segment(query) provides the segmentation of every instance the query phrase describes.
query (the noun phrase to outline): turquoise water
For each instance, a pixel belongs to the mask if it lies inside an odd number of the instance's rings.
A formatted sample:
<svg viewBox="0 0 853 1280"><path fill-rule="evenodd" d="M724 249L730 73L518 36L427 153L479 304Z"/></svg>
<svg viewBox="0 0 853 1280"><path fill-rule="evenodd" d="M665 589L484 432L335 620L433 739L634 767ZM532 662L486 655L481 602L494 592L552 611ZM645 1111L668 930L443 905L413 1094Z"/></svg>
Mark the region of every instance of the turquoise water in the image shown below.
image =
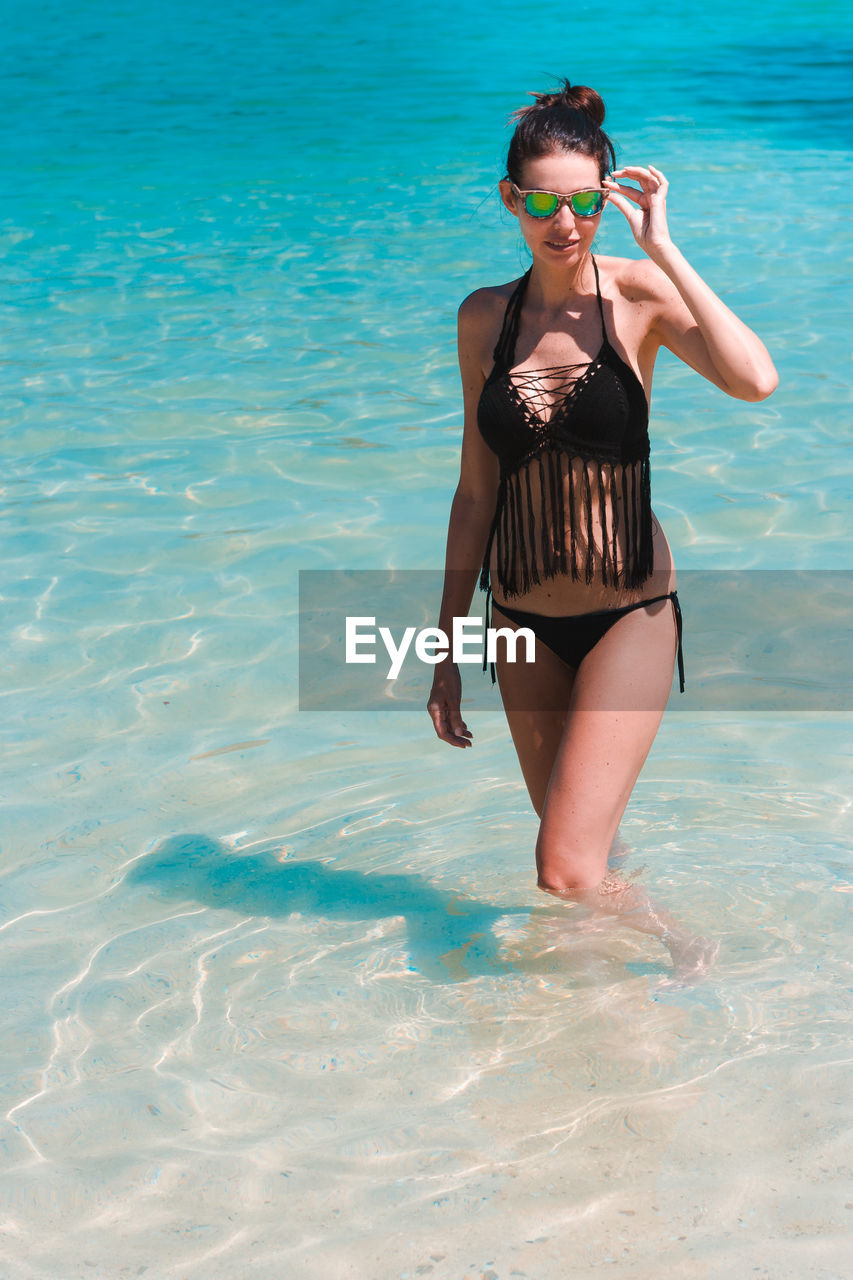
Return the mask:
<svg viewBox="0 0 853 1280"><path fill-rule="evenodd" d="M658 943L543 902L532 869L536 827L496 696L474 676L476 749L461 756L436 740L426 714L297 713L297 575L300 569L439 568L461 441L454 310L467 291L518 275L524 249L496 201L509 112L558 73L601 90L621 162L656 163L670 178L670 229L688 258L770 347L782 384L764 403L735 402L662 353L652 403L654 505L681 568L850 569L849 300L853 21L846 5L686 5L649 16L624 3L537 14L506 4L249 6L37 4L4 13L2 252L3 646L3 1000L2 1267L9 1278L182 1277L561 1278L618 1268L626 1276L837 1278L845 1274L850 1215L850 716L740 713L667 716L625 816L626 869L682 918L722 940L720 963L702 986L676 989ZM600 252L637 254L616 209L600 234Z"/></svg>

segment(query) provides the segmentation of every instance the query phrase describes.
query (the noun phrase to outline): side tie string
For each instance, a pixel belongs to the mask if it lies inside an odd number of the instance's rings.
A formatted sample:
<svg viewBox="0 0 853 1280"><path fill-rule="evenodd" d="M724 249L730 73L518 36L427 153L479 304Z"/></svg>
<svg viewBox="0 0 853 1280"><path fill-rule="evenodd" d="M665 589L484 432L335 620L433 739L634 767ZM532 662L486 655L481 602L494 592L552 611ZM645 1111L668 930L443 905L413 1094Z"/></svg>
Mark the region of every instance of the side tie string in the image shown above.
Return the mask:
<svg viewBox="0 0 853 1280"><path fill-rule="evenodd" d="M494 662L487 664L488 632L490 628L490 615L491 585L489 584L486 591L484 626L485 631L484 636L483 663L482 669L484 673L487 669L487 665L490 667L492 684L496 684L496 674Z"/></svg>

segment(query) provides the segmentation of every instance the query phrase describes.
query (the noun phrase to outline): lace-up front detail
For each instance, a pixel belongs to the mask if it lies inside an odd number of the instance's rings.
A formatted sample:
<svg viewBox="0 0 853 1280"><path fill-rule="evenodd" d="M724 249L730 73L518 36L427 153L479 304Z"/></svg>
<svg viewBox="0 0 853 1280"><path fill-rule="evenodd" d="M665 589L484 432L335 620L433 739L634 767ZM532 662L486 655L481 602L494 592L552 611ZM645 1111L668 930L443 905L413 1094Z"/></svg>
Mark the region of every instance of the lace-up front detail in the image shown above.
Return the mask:
<svg viewBox="0 0 853 1280"><path fill-rule="evenodd" d="M546 431L560 415L568 412L572 395L594 365L584 362L579 364L547 367L528 371L514 371L508 378L510 393L515 400L519 410L527 420L529 429Z"/></svg>
<svg viewBox="0 0 853 1280"><path fill-rule="evenodd" d="M560 573L591 583L598 574L604 585L638 587L650 574L653 566L649 462L648 405L639 379L608 342L597 265L592 258L603 336L598 356L590 362L519 371L511 371L524 294L531 272L525 274L508 302L501 333L494 354L495 365L483 389L478 408L478 425L484 439L500 459L500 480L495 513L479 580L484 591L489 587L491 550L495 541L497 578L504 595L511 598Z"/></svg>

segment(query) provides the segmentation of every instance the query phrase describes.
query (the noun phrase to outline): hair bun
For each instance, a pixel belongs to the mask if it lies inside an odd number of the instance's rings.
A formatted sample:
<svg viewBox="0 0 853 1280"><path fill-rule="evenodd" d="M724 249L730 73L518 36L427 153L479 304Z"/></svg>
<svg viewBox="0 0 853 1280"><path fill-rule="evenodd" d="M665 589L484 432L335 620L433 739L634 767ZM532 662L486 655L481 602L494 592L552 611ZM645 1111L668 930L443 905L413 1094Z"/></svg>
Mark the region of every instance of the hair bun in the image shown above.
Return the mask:
<svg viewBox="0 0 853 1280"><path fill-rule="evenodd" d="M535 100L534 108L541 107L561 106L586 112L600 128L603 124L605 116L605 108L603 100L595 90L585 85L572 85L568 79L564 79L560 89L547 93L531 93Z"/></svg>

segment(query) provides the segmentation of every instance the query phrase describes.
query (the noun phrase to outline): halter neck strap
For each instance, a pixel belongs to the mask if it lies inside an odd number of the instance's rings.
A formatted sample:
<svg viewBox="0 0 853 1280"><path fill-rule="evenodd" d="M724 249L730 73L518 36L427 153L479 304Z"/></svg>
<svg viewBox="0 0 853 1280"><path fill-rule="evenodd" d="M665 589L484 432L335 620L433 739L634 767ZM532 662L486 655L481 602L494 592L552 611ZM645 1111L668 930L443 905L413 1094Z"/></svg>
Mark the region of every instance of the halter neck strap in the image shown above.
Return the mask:
<svg viewBox="0 0 853 1280"><path fill-rule="evenodd" d="M528 282L532 273L532 265L522 277L510 297L506 307L501 331L493 353L496 371L509 368L512 362L519 328L521 307Z"/></svg>
<svg viewBox="0 0 853 1280"><path fill-rule="evenodd" d="M609 344L604 315L602 298L601 294L598 267L594 256L590 254L595 275L596 289L598 304L602 327L603 340Z"/></svg>
<svg viewBox="0 0 853 1280"><path fill-rule="evenodd" d="M532 272L532 264L519 281L508 300L498 341L493 352L495 372L502 371L510 368L513 362L520 321L521 309ZM602 328L603 341L609 345L602 300L598 267L594 255L590 254L594 272L598 305Z"/></svg>

